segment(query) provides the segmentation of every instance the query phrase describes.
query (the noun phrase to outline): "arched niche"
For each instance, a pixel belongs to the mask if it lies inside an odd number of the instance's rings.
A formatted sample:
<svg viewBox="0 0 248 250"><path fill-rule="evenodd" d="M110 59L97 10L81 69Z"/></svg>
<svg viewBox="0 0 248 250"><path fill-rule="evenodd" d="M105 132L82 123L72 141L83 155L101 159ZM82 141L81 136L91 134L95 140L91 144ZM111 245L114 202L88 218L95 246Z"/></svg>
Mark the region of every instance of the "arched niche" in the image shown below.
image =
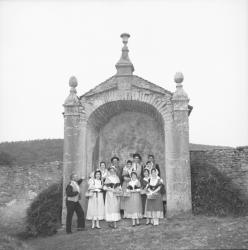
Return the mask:
<svg viewBox="0 0 248 250"><path fill-rule="evenodd" d="M146 162L148 154L155 154L156 161L160 164L162 177L165 175L165 149L164 122L162 116L153 105L141 101L133 100L118 100L105 103L92 112L87 122L87 138L86 142L87 148L87 172L89 173L97 167L102 160L110 164L110 158L116 154L120 159L121 164L125 164L125 160L132 159L132 154L136 152L140 153L144 162Z"/></svg>

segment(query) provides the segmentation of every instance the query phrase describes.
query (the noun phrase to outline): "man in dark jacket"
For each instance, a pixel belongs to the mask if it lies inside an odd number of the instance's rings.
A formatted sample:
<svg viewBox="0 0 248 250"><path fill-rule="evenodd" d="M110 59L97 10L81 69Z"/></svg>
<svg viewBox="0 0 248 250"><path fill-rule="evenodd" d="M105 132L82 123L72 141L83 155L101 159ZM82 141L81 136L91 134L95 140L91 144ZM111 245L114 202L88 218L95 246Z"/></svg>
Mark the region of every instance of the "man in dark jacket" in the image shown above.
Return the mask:
<svg viewBox="0 0 248 250"><path fill-rule="evenodd" d="M80 178L75 174L71 174L70 178L71 180L69 184L67 185L66 190L66 205L67 209L66 224L66 232L68 233L72 233L71 229L72 219L75 210L77 217L77 229L78 231L82 231L85 227L85 221L84 212L79 202L80 198L80 188L79 186L85 178Z"/></svg>
<svg viewBox="0 0 248 250"><path fill-rule="evenodd" d="M111 166L112 166L116 169L116 173L119 178L121 183L122 183L122 170L123 170L121 166L119 165L119 161L120 161L118 157L116 156L115 156L111 158Z"/></svg>

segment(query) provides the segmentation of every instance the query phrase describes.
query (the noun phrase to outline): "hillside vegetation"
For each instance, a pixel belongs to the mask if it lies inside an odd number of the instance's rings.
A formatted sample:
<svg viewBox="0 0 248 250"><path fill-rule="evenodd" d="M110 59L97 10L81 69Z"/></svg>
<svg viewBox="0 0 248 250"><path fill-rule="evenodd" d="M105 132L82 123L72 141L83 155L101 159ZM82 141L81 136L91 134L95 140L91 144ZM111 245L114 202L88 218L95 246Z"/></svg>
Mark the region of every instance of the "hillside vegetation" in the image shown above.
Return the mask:
<svg viewBox="0 0 248 250"><path fill-rule="evenodd" d="M10 161L14 162L19 165L47 162L56 161L62 161L63 157L63 139L44 139L40 140L21 141L11 142L6 142L0 143L0 159L2 154L3 158L4 156L4 161ZM190 151L203 150L209 150L219 148L227 148L229 147L197 144L190 143ZM0 160L0 166L1 164L1 158Z"/></svg>
<svg viewBox="0 0 248 250"><path fill-rule="evenodd" d="M2 153L5 161L7 154L12 161L18 165L22 165L35 163L39 163L57 161L62 161L63 157L63 139L44 139L40 140L22 141L12 142L8 142L0 143L0 157Z"/></svg>

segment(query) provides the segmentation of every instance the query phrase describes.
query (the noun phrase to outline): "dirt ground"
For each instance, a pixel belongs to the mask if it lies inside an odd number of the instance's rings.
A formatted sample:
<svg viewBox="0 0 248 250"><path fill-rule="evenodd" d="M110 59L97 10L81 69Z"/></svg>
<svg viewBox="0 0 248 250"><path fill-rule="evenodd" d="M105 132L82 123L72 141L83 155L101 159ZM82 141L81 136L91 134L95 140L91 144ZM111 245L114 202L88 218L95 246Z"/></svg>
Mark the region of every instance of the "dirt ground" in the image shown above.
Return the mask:
<svg viewBox="0 0 248 250"><path fill-rule="evenodd" d="M101 223L102 229L91 229L91 222L87 221L86 230L82 232L77 232L74 230L73 234L69 235L66 234L63 227L56 235L44 238L29 239L24 242L27 249L38 250L67 250L80 249L95 250L110 249L114 250L135 249L139 250L144 249L236 249L248 249L248 216L235 218L229 217L220 218L216 217L196 216L192 216L188 218L172 219L165 219L161 221L160 225L155 227L150 225L145 225L145 221L141 221L142 225L135 227L131 227L131 220L123 220L118 223L118 229L109 228L106 222ZM26 203L18 203L11 207L0 210L0 233L12 235L22 231L24 227L24 221ZM1 247L1 241L0 240L0 249L5 249Z"/></svg>

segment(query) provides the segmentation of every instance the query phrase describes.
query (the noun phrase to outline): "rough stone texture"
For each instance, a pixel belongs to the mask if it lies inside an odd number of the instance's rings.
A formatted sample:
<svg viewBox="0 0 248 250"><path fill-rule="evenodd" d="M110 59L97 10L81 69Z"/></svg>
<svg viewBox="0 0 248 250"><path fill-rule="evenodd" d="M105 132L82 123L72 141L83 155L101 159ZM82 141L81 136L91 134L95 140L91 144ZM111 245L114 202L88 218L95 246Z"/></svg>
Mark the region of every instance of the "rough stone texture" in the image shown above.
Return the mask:
<svg viewBox="0 0 248 250"><path fill-rule="evenodd" d="M173 108L173 113L174 117L171 130L170 137L169 137L171 141L167 143L166 162L166 179L167 201L167 217L171 217L175 216L180 215L190 214L192 209L191 188L190 162L189 155L189 137L188 114L188 104L189 100L187 95L184 91L181 84L181 79L180 83L177 83L177 88L172 98Z"/></svg>
<svg viewBox="0 0 248 250"><path fill-rule="evenodd" d="M56 161L47 163L31 164L23 166L0 166L0 206L6 206L13 203L13 201L23 200L27 201L31 200L30 191L31 191L37 194L53 183L57 182L61 180L63 166L61 162ZM191 166L197 165L204 167L215 167L222 173L231 178L232 182L240 189L245 197L248 198L248 147L240 147L235 149L231 148L200 151L190 151L190 162ZM175 174L181 174L181 172Z"/></svg>
<svg viewBox="0 0 248 250"><path fill-rule="evenodd" d="M65 115L65 149L64 154L65 158L64 185L67 183L70 172L84 173L87 177L101 160L108 160L114 155L118 153L122 161L127 160L133 152L138 151L144 156L149 151L155 154L159 164L168 189L167 202L169 210L168 215L172 216L184 212L191 211L191 196L188 142L188 99L182 101L182 95L178 101L177 96L172 100L172 93L161 88L139 77L133 76L115 76L106 81L84 95L80 99L83 112L79 112L78 103L74 107L77 112L69 110ZM132 126L137 125L139 120L142 120L142 128L143 132L139 133L140 129L138 127L131 133L138 133L139 143L130 141L124 148L125 140L123 137L123 124L128 124L125 131L132 130ZM155 140L145 140L147 136L156 137L160 136L159 146L155 144L151 147ZM131 122L126 121L122 124L126 114L132 112L130 116ZM174 171L180 173L177 181L173 179L175 175ZM86 187L84 185L81 192L84 193ZM103 145L111 141L106 147ZM168 168L170 172L165 176ZM71 156L74 160L68 160ZM80 138L79 134L82 134L80 143ZM114 132L114 137L110 132ZM82 204L86 209L86 204Z"/></svg>
<svg viewBox="0 0 248 250"><path fill-rule="evenodd" d="M142 157L144 164L147 160L147 154L154 154L156 157L156 161L161 166L162 177L165 181L165 175L164 142L163 129L162 125L157 122L150 116L144 113L132 112L126 111L128 112L123 112L111 118L109 122L101 129L100 134L100 153L99 160L105 160L109 164L110 158L114 155L118 155L121 164L125 164L128 159L132 160L132 154L136 152L140 153Z"/></svg>
<svg viewBox="0 0 248 250"><path fill-rule="evenodd" d="M65 116L64 129L65 133L64 148L64 188L67 183L70 173L74 172L88 176L93 171L100 160L105 160L118 153L122 161L130 158L130 155L136 151L140 152L143 156L149 151L155 154L155 158L159 159L162 173L166 182L167 190L167 206L168 216L173 216L178 214L191 212L191 195L189 157L189 144L188 117L189 111L188 104L189 100L181 85L182 80L177 85L177 89L173 94L166 90L140 77L133 75L134 68L129 58L128 53L127 42L129 34L122 35L124 45L121 58L116 65L117 70L117 74L108 79L80 97L80 104L76 95L75 85L70 84L71 88L70 94L66 100L64 105L65 109L64 118ZM127 119L133 119L129 123L123 120L128 113L132 112ZM149 137L158 137L160 134L160 140L156 144L154 139L148 139ZM85 191L86 187L85 182L81 189L82 195ZM139 124L142 119L142 134ZM127 142L128 135L132 139ZM81 204L86 208L86 202ZM126 123L125 131L122 129ZM127 139L122 137L127 135ZM158 149L158 153L154 151ZM129 134L126 132L130 130Z"/></svg>
<svg viewBox="0 0 248 250"><path fill-rule="evenodd" d="M235 149L217 149L206 151L191 151L190 156L191 166L197 165L207 167L209 166L217 168L219 171L229 177L232 181L241 191L245 198L248 198L248 147L240 147Z"/></svg>
<svg viewBox="0 0 248 250"><path fill-rule="evenodd" d="M34 199L34 194L37 194L43 190L51 184L59 182L62 178L62 168L63 170L62 162L56 161L54 162L45 163L41 164L32 164L21 166L0 166L0 206L4 206L9 205L15 201L22 200L26 201Z"/></svg>

